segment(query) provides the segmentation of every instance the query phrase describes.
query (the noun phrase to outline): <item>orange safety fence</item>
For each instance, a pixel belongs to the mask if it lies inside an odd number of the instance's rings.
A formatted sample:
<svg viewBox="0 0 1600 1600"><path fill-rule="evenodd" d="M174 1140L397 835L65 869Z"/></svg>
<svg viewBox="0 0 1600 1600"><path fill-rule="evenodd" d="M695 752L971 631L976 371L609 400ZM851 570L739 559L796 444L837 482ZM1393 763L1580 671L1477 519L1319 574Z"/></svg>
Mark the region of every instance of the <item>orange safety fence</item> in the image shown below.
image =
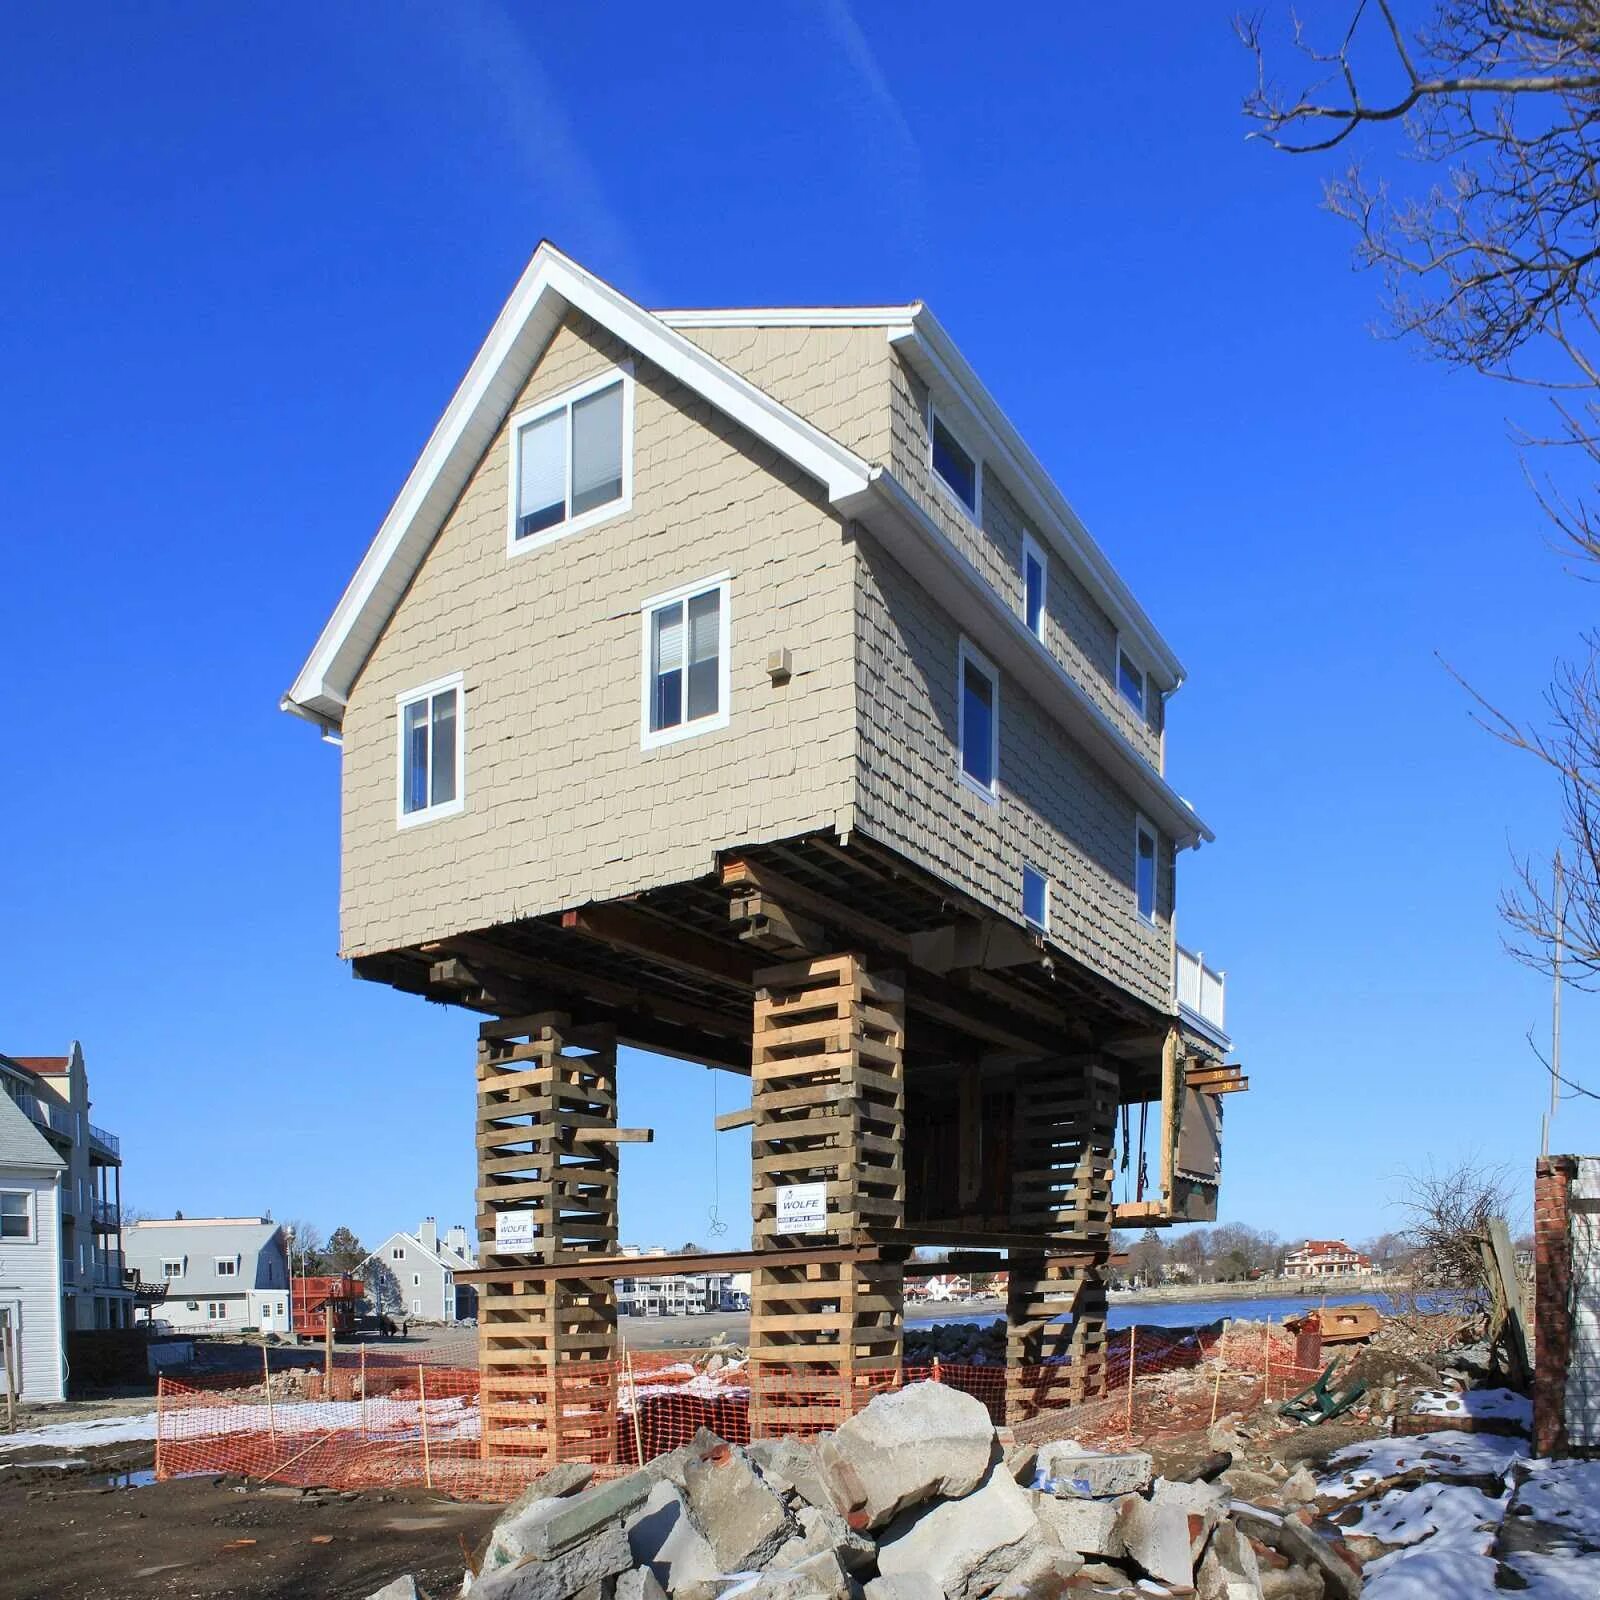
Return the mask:
<svg viewBox="0 0 1600 1600"><path fill-rule="evenodd" d="M836 1426L877 1394L925 1379L943 1382L981 1399L996 1424L1028 1422L1090 1445L1204 1427L1219 1403L1225 1415L1297 1392L1317 1375L1293 1365L1294 1342L1279 1329L1256 1326L1234 1330L1137 1327L1107 1334L1099 1397L1068 1408L1074 1374L1066 1362L1023 1367L933 1362L848 1377L836 1370L753 1367L729 1351L631 1353L619 1361L571 1364L533 1378L527 1399L493 1405L495 1453L485 1453L478 1370L393 1351L335 1352L330 1365L319 1353L296 1370L158 1380L156 1468L158 1478L200 1474L234 1475L289 1485L355 1489L412 1485L462 1499L507 1501L556 1461L592 1463L598 1476L617 1475L689 1441L702 1427L737 1445L750 1441L753 1371L760 1432L813 1433ZM1169 1374L1191 1372L1184 1394L1172 1390Z"/></svg>

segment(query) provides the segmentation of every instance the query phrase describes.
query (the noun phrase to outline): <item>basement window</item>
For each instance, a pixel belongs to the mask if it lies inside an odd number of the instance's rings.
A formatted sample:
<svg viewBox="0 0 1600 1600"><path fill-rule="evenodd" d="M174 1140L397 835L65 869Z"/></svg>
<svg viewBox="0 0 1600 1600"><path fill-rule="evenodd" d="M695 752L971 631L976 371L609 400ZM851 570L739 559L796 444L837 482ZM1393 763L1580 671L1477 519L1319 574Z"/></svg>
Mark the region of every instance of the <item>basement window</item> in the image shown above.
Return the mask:
<svg viewBox="0 0 1600 1600"><path fill-rule="evenodd" d="M1050 883L1048 878L1042 871L1030 864L1024 864L1022 879L1022 908L1025 921L1041 931L1047 931L1049 926L1049 899Z"/></svg>
<svg viewBox="0 0 1600 1600"><path fill-rule="evenodd" d="M0 1191L0 1240L32 1242L33 1236L32 1198L28 1191Z"/></svg>
<svg viewBox="0 0 1600 1600"><path fill-rule="evenodd" d="M398 736L398 824L403 827L458 813L464 808L464 781L463 676L459 673L396 696Z"/></svg>
<svg viewBox="0 0 1600 1600"><path fill-rule="evenodd" d="M963 638L958 650L958 734L962 780L991 803L996 801L999 739L999 677L994 665Z"/></svg>
<svg viewBox="0 0 1600 1600"><path fill-rule="evenodd" d="M937 477L974 518L978 519L979 493L979 469L975 457L959 442L934 409L929 406L930 462Z"/></svg>
<svg viewBox="0 0 1600 1600"><path fill-rule="evenodd" d="M510 497L509 553L518 555L626 511L631 503L631 453L633 382L631 368L617 368L515 416L510 425L513 492Z"/></svg>
<svg viewBox="0 0 1600 1600"><path fill-rule="evenodd" d="M1156 834L1150 825L1141 818L1136 822L1136 843L1134 881L1139 915L1152 923L1155 919L1157 850Z"/></svg>
<svg viewBox="0 0 1600 1600"><path fill-rule="evenodd" d="M730 662L730 579L721 575L648 600L643 604L641 746L647 749L726 726L729 718Z"/></svg>
<svg viewBox="0 0 1600 1600"><path fill-rule="evenodd" d="M1023 534L1022 561L1024 620L1027 627L1037 638L1043 640L1048 568L1044 552L1030 534Z"/></svg>

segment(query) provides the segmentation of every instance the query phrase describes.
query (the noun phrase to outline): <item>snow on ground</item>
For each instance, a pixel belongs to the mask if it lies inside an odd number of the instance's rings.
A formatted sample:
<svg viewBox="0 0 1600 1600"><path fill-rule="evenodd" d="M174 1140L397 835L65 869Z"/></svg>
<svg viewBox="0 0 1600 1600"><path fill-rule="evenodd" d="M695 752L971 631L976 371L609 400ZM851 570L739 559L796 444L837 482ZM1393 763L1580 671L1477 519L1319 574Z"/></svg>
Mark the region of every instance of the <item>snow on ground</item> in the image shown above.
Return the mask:
<svg viewBox="0 0 1600 1600"><path fill-rule="evenodd" d="M1540 1522L1568 1530L1575 1540L1600 1548L1600 1460L1555 1462L1540 1460L1528 1462L1528 1476L1515 1495L1515 1512L1524 1510Z"/></svg>
<svg viewBox="0 0 1600 1600"><path fill-rule="evenodd" d="M1481 1476L1501 1477L1513 1462L1527 1456L1528 1441L1515 1437L1447 1431L1362 1442L1345 1447L1329 1458L1328 1466L1336 1470L1320 1479L1318 1493L1322 1499L1345 1499L1381 1480L1421 1466L1431 1478L1448 1481Z"/></svg>
<svg viewBox="0 0 1600 1600"><path fill-rule="evenodd" d="M154 1440L156 1436L156 1413L152 1411L145 1414L88 1421L63 1422L0 1437L0 1454L31 1448L50 1448L70 1451L101 1446Z"/></svg>
<svg viewBox="0 0 1600 1600"><path fill-rule="evenodd" d="M1470 1532L1497 1527L1503 1518L1508 1502L1507 1496L1492 1499L1474 1487L1432 1481L1412 1490L1395 1489L1367 1506L1361 1519L1346 1530L1371 1537L1389 1545L1409 1546L1440 1533Z"/></svg>
<svg viewBox="0 0 1600 1600"><path fill-rule="evenodd" d="M1421 1391L1413 1408L1413 1415L1450 1417L1459 1416L1510 1421L1529 1431L1532 1426L1532 1404L1529 1398L1504 1388L1457 1392L1439 1389Z"/></svg>

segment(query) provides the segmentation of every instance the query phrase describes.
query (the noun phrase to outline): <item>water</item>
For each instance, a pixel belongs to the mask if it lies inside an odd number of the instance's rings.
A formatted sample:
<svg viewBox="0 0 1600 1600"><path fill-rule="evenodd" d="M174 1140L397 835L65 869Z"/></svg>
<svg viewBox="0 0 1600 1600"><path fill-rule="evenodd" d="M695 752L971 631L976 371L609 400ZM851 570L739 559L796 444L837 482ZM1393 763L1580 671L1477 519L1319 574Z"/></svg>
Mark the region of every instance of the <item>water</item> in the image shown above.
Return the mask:
<svg viewBox="0 0 1600 1600"><path fill-rule="evenodd" d="M1370 1304L1388 1315L1402 1308L1390 1296L1369 1292L1364 1294L1299 1296L1291 1295L1133 1303L1111 1302L1106 1323L1112 1331L1135 1325L1168 1327L1201 1326L1226 1319L1253 1321L1280 1321L1323 1305ZM965 1323L987 1324L1003 1313L995 1310L972 1310L955 1305L905 1318L906 1328L926 1328L936 1324ZM1444 1297L1423 1295L1415 1298L1416 1309L1423 1311L1443 1309Z"/></svg>

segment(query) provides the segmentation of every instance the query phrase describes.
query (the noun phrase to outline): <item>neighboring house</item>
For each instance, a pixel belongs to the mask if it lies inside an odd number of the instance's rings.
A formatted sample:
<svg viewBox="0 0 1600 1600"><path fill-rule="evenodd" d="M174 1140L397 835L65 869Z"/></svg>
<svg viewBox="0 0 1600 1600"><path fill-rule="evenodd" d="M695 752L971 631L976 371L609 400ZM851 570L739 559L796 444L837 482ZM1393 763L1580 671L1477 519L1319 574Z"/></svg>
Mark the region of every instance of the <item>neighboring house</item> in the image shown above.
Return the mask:
<svg viewBox="0 0 1600 1600"><path fill-rule="evenodd" d="M0 1089L35 1126L64 1163L58 1177L60 1196L59 1270L63 1325L67 1331L118 1328L133 1324L138 1284L129 1276L124 1259L120 1188L121 1166L120 1143L116 1135L90 1121L91 1102L83 1050L77 1040L63 1056L0 1056Z"/></svg>
<svg viewBox="0 0 1600 1600"><path fill-rule="evenodd" d="M476 1292L468 1285L456 1283L455 1274L477 1266L465 1227L453 1226L441 1238L434 1217L425 1218L414 1233L395 1232L369 1255L366 1262L376 1262L381 1270L373 1275L363 1263L362 1273L375 1309L388 1314L432 1320L452 1321L476 1315ZM392 1275L393 1283L389 1285L384 1274Z"/></svg>
<svg viewBox="0 0 1600 1600"><path fill-rule="evenodd" d="M703 1272L681 1271L653 1277L624 1277L614 1280L619 1313L627 1315L648 1316L697 1315L715 1311L740 1309L740 1298L734 1288L734 1273L708 1270ZM624 1246L621 1255L640 1258L642 1265L655 1255L666 1255L663 1247Z"/></svg>
<svg viewBox="0 0 1600 1600"><path fill-rule="evenodd" d="M1282 1272L1283 1277L1300 1278L1361 1275L1374 1270L1370 1257L1354 1249L1342 1240L1308 1240L1302 1246L1285 1254Z"/></svg>
<svg viewBox="0 0 1600 1600"><path fill-rule="evenodd" d="M127 1231L128 1262L147 1280L164 1280L168 1285L166 1299L152 1310L152 1317L167 1321L175 1331L237 1332L246 1330L289 1334L293 1329L288 1250L284 1228L267 1217L184 1218L140 1220Z"/></svg>
<svg viewBox="0 0 1600 1600"><path fill-rule="evenodd" d="M12 1096L0 1096L0 1340L9 1332L15 1384L23 1400L38 1402L64 1399L66 1374L61 1251L60 1181L68 1168L66 1162Z"/></svg>

